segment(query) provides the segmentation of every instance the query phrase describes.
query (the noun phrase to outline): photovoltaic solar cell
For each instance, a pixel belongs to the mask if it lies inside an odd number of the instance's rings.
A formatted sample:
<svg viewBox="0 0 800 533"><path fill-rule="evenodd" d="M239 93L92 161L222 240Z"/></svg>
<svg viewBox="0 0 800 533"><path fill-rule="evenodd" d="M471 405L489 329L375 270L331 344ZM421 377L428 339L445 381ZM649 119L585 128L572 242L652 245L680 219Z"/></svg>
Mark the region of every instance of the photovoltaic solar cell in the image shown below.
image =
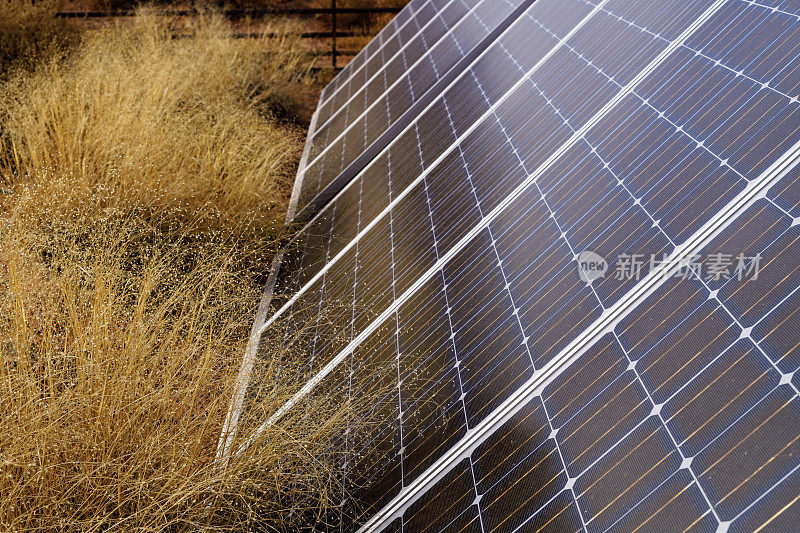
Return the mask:
<svg viewBox="0 0 800 533"><path fill-rule="evenodd" d="M356 77L352 77L339 87L336 97L319 106L319 123L327 127L334 116L343 121L346 114L344 110L349 100L355 100L359 94L362 98L354 103L364 106L364 98L370 103L374 102L385 89L384 78L393 83L405 74L404 64L411 65L427 52L429 47L435 44L479 2L474 0L469 2L459 1L439 0L430 2L423 6L406 26L416 31L410 40L402 42L402 32L396 36L397 46L383 45ZM315 139L320 137L321 133L319 128L314 134ZM380 71L386 71L385 76L375 77ZM355 111L350 111L348 105L348 112L354 116L359 114Z"/></svg>
<svg viewBox="0 0 800 533"><path fill-rule="evenodd" d="M736 242L752 243L746 253L762 253L769 263L758 280L710 282L695 275L667 282L548 385L538 395L475 450L462 468L472 467L473 497L478 499L487 530L511 531L518 527L533 528L557 518L553 531L574 530L716 530L720 522L734 531L754 531L765 525L776 531L790 531L800 509L790 497L796 498L800 417L796 372L800 362L780 364L792 351L788 345L775 350L764 336L798 338L778 331L798 306L785 305L800 287L797 277L786 279L786 273L795 267L799 234L792 218L775 203L773 194L799 177L796 171L773 188L766 199L757 201L703 251L705 257ZM440 487L434 487L427 499L439 501ZM770 301L762 302L758 297L774 295Z"/></svg>
<svg viewBox="0 0 800 533"><path fill-rule="evenodd" d="M418 112L439 94L444 87L493 40L495 35L503 31L532 0L459 0L458 4L450 4L441 14L450 16L441 26L429 25L434 35L427 35L425 30L379 72L368 81L362 89L352 88L348 93L348 101L341 106L335 115L317 129L309 142L309 163L303 168L299 183L299 209L308 211L328 199L361 170L368 161L390 141L394 134L415 118ZM426 42L426 37L435 42Z"/></svg>
<svg viewBox="0 0 800 533"><path fill-rule="evenodd" d="M302 396L346 389L351 396L377 396L371 415L381 421L346 436L345 491L335 527L350 531L362 526L390 531L493 531L790 530L799 518L798 443L800 436L798 328L800 170L790 169L800 145L800 56L800 9L788 2L760 3L740 0L634 1L538 0L440 95L430 103L304 228L287 250L278 278L270 325L285 349L308 353L308 371L292 377ZM588 283L581 277L580 254L589 250L612 265L645 257L634 277L609 273ZM716 259L761 258L758 276L711 275ZM696 256L699 260L664 276L658 264Z"/></svg>
<svg viewBox="0 0 800 533"><path fill-rule="evenodd" d="M392 20L387 26L381 29L372 41L365 46L337 75L323 90L320 97L320 104L326 103L344 84L348 82L353 74L362 69L367 62L378 52L383 45L392 46L387 43L397 38L397 34L400 30L409 31L404 29L409 23L422 13L421 9L431 3L431 0L411 0Z"/></svg>

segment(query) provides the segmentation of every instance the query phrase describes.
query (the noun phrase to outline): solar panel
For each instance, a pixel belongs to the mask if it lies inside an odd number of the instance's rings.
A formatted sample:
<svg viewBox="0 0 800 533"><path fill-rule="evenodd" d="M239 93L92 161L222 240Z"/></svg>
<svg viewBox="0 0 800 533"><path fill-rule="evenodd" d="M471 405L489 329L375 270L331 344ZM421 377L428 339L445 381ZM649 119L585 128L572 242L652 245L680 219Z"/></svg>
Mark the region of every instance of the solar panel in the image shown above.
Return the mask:
<svg viewBox="0 0 800 533"><path fill-rule="evenodd" d="M343 107L358 94L365 92L367 83L373 85L383 80L383 76L376 78L377 74L387 71L389 78L393 83L405 73L397 70L403 68L403 63L413 64L427 51L426 46L437 42L476 5L477 1L465 2L460 0L450 1L439 1L425 4L405 27L414 32L406 41L402 33L395 36L396 44L388 42L379 48L364 66L356 77L351 76L345 81L340 83L334 97L322 102L319 108L319 121L321 125L327 125L334 115L344 115ZM373 94L370 103L378 96ZM318 131L313 137L318 137Z"/></svg>
<svg viewBox="0 0 800 533"><path fill-rule="evenodd" d="M450 3L422 28L417 35L392 57L383 53L383 67L360 84L348 84L347 90L342 89L335 101L318 109L314 133L308 138L308 157L298 175L296 204L299 219L325 202L355 175L400 131L462 71L463 67L475 59L496 36L506 29L533 0L458 0Z"/></svg>
<svg viewBox="0 0 800 533"><path fill-rule="evenodd" d="M372 414L382 422L347 434L344 490L335 526L342 530L453 531L721 531L792 530L800 517L800 416L797 314L800 283L800 7L788 1L700 0L538 0L522 12L405 124L294 238L275 271L275 296L254 325L254 341L242 369L242 384L264 353L257 350L259 336L308 355L308 368L291 378L298 394L265 423L273 423L308 396L343 389L355 397L378 394ZM245 384L235 398L229 428L245 406ZM231 452L231 433L223 436L222 454Z"/></svg>
<svg viewBox="0 0 800 533"><path fill-rule="evenodd" d="M460 4L460 0L450 0L446 2L439 0L411 0L389 24L379 31L377 35L346 65L322 91L319 99L317 111L313 114L308 133L309 140L315 136L320 115L327 109L341 107L347 100L353 84L362 84L383 67L386 58L394 57L407 46L409 40L415 38L421 29L431 25L431 19L437 20L442 6L448 7L452 4ZM299 191L292 198L287 219L287 223L292 221L295 217ZM307 164L311 146L309 142L303 154L298 175L299 180Z"/></svg>
<svg viewBox="0 0 800 533"><path fill-rule="evenodd" d="M374 38L345 66L323 90L320 95L319 104L322 105L335 95L344 84L350 82L353 75L364 68L366 63L372 61L384 45L391 47L398 46L397 42L405 35L414 29L414 24L418 24L417 19L421 16L430 16L431 0L411 0L392 20L389 24L380 30Z"/></svg>

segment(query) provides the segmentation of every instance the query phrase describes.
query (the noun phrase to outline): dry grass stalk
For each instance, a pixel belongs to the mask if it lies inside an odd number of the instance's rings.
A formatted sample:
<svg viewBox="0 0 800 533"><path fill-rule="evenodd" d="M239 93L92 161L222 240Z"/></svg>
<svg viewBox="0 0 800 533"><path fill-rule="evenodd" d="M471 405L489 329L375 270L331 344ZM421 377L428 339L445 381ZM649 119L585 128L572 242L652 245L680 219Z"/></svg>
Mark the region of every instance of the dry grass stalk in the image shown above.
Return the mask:
<svg viewBox="0 0 800 533"><path fill-rule="evenodd" d="M336 394L310 399L308 409L293 413L261 435L252 453L237 456L223 472L210 467L267 264L281 236L280 224L293 171L302 146L300 129L282 118L296 112L297 96L309 90L308 59L291 39L232 40L223 21L209 16L194 21L189 39L172 39L165 23L143 13L132 26L114 27L86 35L68 59L57 57L30 73L18 73L0 88L0 185L11 192L0 197L0 529L12 531L120 531L294 529L325 514L339 492L337 442L359 408ZM269 387L251 416L263 416L285 402L294 390L267 371L262 377ZM305 364L303 352L282 357L282 367Z"/></svg>

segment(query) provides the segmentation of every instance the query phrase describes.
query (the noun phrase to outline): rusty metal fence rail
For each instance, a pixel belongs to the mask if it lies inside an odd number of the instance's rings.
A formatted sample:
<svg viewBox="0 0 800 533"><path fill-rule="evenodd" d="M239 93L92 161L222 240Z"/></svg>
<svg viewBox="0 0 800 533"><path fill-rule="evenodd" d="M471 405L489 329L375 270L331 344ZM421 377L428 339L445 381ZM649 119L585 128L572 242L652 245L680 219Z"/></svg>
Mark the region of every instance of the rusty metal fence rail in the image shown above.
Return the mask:
<svg viewBox="0 0 800 533"><path fill-rule="evenodd" d="M228 9L221 12L230 19L237 19L250 18L254 19L272 16L311 16L326 15L330 17L330 23L331 31L322 31L297 33L296 36L305 39L328 41L330 48L313 52L317 57L331 57L331 69L340 70L338 59L342 56L354 56L358 50L340 50L337 46L337 39L360 36L359 32L339 30L337 16L365 14L397 14L402 7L337 7L336 0L332 0L329 8L269 8L247 9ZM89 19L130 17L135 15L135 10L109 10L107 11L63 11L56 14L57 18L82 19ZM188 9L158 11L158 14L168 17L179 17L192 16L198 14L198 10ZM259 34L251 34L245 33L233 35L239 38L253 37Z"/></svg>

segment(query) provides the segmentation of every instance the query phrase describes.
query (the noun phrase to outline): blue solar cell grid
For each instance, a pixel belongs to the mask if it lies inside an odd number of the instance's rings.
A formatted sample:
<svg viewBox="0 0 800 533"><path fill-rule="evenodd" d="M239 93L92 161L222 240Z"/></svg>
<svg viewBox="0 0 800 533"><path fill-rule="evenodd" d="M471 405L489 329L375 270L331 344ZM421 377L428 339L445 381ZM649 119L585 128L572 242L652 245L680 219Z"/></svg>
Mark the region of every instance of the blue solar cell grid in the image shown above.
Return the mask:
<svg viewBox="0 0 800 533"><path fill-rule="evenodd" d="M300 386L334 360L342 360L317 393L337 387L358 396L383 391L374 412L383 423L347 436L347 488L341 528L356 528L402 493L635 287L660 259L681 249L726 207L771 176L776 162L800 141L800 9L789 2L641 0L538 0L445 92L331 201L293 242L279 276L276 320L286 350L298 347L309 356L308 373L293 377ZM541 531L790 530L800 518L800 449L798 298L800 275L800 171L791 171L735 218L698 253L708 274L713 258L760 257L758 277L688 273L668 280L551 379L517 413L443 473L443 477L384 525L395 531ZM647 258L636 276L610 274L587 284L579 275L578 255L591 250L615 266L632 257Z"/></svg>
<svg viewBox="0 0 800 533"><path fill-rule="evenodd" d="M459 4L450 4L450 10L442 11L442 16L449 15L440 25L428 25L434 35L426 37L426 30L391 60L385 55L386 68L364 83L363 88L356 86L348 93L348 100L327 123L319 127L312 139L308 165L304 168L299 197L300 208L305 208L349 173L354 173L362 167L360 163L369 149L379 149L390 140L386 137L392 128L401 128L415 117L415 105L434 97L458 70L453 68L483 50L494 31L500 31L515 19L514 13L523 7L531 4L533 0L509 0L493 1L459 0Z"/></svg>
<svg viewBox="0 0 800 533"><path fill-rule="evenodd" d="M430 13L421 9L426 7L432 0L411 0L385 27L380 30L373 40L364 47L334 78L323 90L320 97L320 105L324 104L342 87L349 82L350 78L370 61L383 45L387 45L395 39L399 38L398 32L405 31L405 27L420 15Z"/></svg>
<svg viewBox="0 0 800 533"><path fill-rule="evenodd" d="M319 107L318 124L328 126L331 118L335 116L343 118L344 110L357 95L362 96L359 104L363 105L365 96L370 104L380 95L376 90L383 91L382 82L384 75L376 76L386 70L386 77L392 83L402 77L404 63L413 64L423 55L477 4L477 0L466 1L458 0L428 0L403 27L403 31L397 32L378 47L375 52L363 66L338 87L336 95ZM313 137L319 137L321 128L317 128ZM376 87L379 82L382 87ZM353 112L352 116L359 115Z"/></svg>

